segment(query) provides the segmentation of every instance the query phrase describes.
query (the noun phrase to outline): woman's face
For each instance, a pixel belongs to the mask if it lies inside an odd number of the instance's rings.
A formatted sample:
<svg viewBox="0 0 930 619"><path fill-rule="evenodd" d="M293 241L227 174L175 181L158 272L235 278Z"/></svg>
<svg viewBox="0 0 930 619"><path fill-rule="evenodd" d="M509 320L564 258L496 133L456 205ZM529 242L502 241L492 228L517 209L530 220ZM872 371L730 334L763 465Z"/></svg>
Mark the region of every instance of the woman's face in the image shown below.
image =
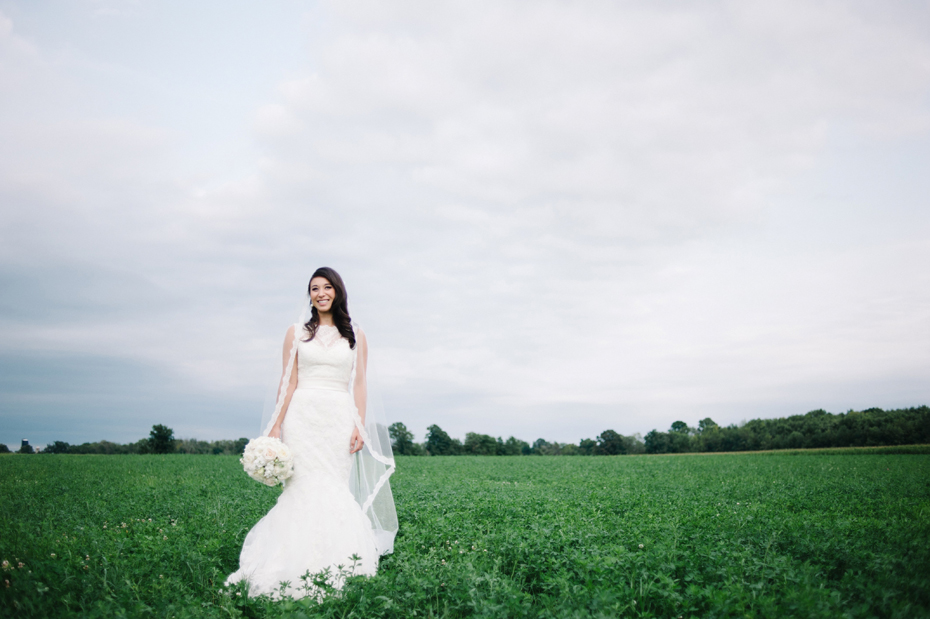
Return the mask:
<svg viewBox="0 0 930 619"><path fill-rule="evenodd" d="M320 277L314 277L310 283L310 296L312 305L320 312L330 312L336 296L336 292L333 286L326 278Z"/></svg>

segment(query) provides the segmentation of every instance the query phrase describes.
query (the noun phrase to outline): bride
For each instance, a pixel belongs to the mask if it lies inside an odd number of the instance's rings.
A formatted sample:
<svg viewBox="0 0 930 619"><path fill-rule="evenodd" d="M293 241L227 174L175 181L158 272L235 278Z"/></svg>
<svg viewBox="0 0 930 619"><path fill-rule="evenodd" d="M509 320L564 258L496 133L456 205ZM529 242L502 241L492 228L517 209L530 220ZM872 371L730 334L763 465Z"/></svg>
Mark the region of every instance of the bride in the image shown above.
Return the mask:
<svg viewBox="0 0 930 619"><path fill-rule="evenodd" d="M376 421L369 402L367 382L368 348L364 332L350 320L344 283L336 271L325 266L314 271L308 287L311 309L309 320L290 326L284 341L283 369L274 412L262 434L283 440L294 456L294 469L274 507L248 533L241 552L239 569L228 577L226 585L246 580L250 595L283 593L296 598L320 593L305 576L329 570L329 583L339 589L347 575L375 575L379 556L391 552L398 523L388 479L395 468L385 425Z"/></svg>

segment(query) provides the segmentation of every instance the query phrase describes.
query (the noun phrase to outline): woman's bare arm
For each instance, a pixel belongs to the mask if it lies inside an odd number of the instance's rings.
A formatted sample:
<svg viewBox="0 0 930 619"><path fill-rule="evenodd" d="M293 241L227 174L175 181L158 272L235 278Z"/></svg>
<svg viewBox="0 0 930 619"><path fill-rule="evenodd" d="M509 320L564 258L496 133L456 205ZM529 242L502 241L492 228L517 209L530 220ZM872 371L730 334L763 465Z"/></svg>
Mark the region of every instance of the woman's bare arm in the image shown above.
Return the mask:
<svg viewBox="0 0 930 619"><path fill-rule="evenodd" d="M282 425L295 389L297 385L297 358L296 354L292 365L289 381L284 396L284 401L282 406L280 415L269 433L269 436L280 439ZM295 326L291 326L288 330L285 339L283 348L282 371L281 381L283 381L296 336L296 331ZM281 396L281 382L279 381L276 398L276 405Z"/></svg>
<svg viewBox="0 0 930 619"><path fill-rule="evenodd" d="M364 427L367 409L367 359L368 353L367 340L362 330L358 328L356 346L357 350L356 373L353 389L355 403L363 427ZM358 428L355 428L350 439L350 453L355 453L363 448L364 442Z"/></svg>
<svg viewBox="0 0 930 619"><path fill-rule="evenodd" d="M357 337L357 357L355 382L353 390L356 405L363 427L366 419L367 403L367 361L368 353L367 340L363 331L358 328Z"/></svg>

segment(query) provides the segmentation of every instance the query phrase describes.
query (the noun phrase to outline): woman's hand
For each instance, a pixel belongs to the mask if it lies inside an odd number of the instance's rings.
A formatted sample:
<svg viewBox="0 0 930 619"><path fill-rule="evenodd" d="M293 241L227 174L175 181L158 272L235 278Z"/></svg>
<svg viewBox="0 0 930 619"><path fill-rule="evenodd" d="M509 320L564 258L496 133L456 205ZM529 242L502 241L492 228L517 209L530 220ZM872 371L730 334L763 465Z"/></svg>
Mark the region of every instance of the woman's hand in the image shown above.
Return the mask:
<svg viewBox="0 0 930 619"><path fill-rule="evenodd" d="M276 425L271 430L268 435L268 436L272 438L281 439L281 427Z"/></svg>
<svg viewBox="0 0 930 619"><path fill-rule="evenodd" d="M350 454L354 454L362 449L364 445L364 442L357 427L354 427L352 435L350 439Z"/></svg>

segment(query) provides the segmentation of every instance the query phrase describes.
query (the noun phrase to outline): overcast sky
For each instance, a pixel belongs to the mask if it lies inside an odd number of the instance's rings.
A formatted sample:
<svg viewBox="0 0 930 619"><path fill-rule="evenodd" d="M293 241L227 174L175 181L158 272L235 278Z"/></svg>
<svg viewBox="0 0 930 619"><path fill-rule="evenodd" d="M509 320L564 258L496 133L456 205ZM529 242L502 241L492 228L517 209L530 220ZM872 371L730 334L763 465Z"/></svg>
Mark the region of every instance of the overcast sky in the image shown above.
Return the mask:
<svg viewBox="0 0 930 619"><path fill-rule="evenodd" d="M295 319L309 275L320 265L338 269L348 285L352 315L367 331L389 421L404 421L420 441L433 422L460 438L468 431L573 442L610 428L627 435L711 416L719 424L824 410L930 404L930 10L925 2L468 2L0 0L0 442L137 441L156 423L168 424L178 436L212 440L255 435L286 327Z"/></svg>

